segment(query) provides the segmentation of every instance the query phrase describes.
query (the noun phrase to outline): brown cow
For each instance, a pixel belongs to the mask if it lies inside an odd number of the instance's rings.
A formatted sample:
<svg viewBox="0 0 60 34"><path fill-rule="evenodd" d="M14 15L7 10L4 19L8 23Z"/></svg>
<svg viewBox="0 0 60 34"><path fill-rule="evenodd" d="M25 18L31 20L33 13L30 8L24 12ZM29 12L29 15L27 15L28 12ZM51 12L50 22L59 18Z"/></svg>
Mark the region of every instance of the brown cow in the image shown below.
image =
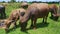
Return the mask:
<svg viewBox="0 0 60 34"><path fill-rule="evenodd" d="M21 24L21 28L22 30L26 28L26 24L28 23L26 23L29 19L30 17L31 19L31 26L34 26L34 30L36 27L36 22L38 18L43 18L43 22L46 23L47 22L47 18L49 13L49 7L47 3L35 3L31 4L29 7L28 5L27 11L24 16L24 17L20 19Z"/></svg>
<svg viewBox="0 0 60 34"><path fill-rule="evenodd" d="M5 27L6 32L8 32L8 28L10 27L11 23L15 23L14 24L16 28L16 23L19 17L23 17L26 11L25 9L21 8L19 9L13 10L10 15L8 19L4 20L3 21L5 25L4 27Z"/></svg>
<svg viewBox="0 0 60 34"><path fill-rule="evenodd" d="M55 19L53 20L58 20L58 15L57 14L58 8L56 4L51 4L50 6L51 18Z"/></svg>

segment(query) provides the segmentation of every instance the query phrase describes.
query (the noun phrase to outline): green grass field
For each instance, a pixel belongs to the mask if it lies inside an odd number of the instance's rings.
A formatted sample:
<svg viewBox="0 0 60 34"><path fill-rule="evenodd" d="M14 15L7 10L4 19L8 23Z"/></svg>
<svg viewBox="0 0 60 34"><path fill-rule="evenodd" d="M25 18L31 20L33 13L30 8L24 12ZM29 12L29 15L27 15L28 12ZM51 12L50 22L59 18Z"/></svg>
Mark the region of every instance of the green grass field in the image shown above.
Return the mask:
<svg viewBox="0 0 60 34"><path fill-rule="evenodd" d="M35 30L34 29L29 29L29 30L27 30L27 32L22 32L20 29L21 29L21 27L19 27L19 25L18 25L19 23L17 22L17 28L14 30L12 29L12 27L10 27L11 30L10 31L8 34L60 34L60 17L58 21L53 21L52 19L49 18L50 17L50 12L48 17L48 21L47 22L49 22L47 24L42 24L41 22L42 22L42 18L40 18L37 20L37 25L36 25L37 29ZM11 12L13 9L16 9L19 8L18 5L21 5L19 3L15 3L13 4L11 3L6 6L6 15L7 15L7 19L8 18ZM5 34L5 30L0 28L0 34ZM28 22L27 28L29 28L30 27L31 21L30 20ZM58 4L57 4L58 7ZM12 25L11 25L12 26Z"/></svg>

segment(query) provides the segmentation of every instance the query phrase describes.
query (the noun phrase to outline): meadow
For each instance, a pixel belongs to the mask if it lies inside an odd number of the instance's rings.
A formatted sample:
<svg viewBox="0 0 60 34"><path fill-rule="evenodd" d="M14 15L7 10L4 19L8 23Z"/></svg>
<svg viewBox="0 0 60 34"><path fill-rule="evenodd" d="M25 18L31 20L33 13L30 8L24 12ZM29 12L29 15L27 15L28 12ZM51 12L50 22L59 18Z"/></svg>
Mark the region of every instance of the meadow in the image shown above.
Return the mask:
<svg viewBox="0 0 60 34"><path fill-rule="evenodd" d="M50 16L50 12L47 20L48 23L46 24L42 24L42 18L40 18L37 20L37 24L36 25L37 29L36 30L32 29L28 29L27 32L23 32L20 30L21 28L19 25L19 21L17 21L17 27L14 31L14 29L12 29L12 24L10 28L9 27L10 31L8 34L60 34L60 19L59 17L58 21L55 21L49 18ZM18 9L21 3L11 3L7 4L5 11L6 13L7 18L8 18L12 10L17 9ZM1 28L0 29L0 34L5 34L5 30ZM27 28L29 28L31 24L31 20L29 20L28 23ZM55 5L60 6L58 4Z"/></svg>

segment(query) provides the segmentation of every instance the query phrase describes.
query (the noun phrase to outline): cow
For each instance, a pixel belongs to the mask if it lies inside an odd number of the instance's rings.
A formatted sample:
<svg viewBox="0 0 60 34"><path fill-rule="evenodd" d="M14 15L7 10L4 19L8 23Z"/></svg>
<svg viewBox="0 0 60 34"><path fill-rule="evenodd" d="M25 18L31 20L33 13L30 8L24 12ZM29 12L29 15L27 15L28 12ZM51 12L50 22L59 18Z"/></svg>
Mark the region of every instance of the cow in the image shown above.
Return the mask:
<svg viewBox="0 0 60 34"><path fill-rule="evenodd" d="M33 29L36 29L36 22L38 18L43 18L43 23L47 23L47 19L49 12L50 8L48 4L46 3L34 3L30 5L29 5L25 14L20 20L21 24L21 30L26 30L27 22L30 18L31 20L31 28L33 25Z"/></svg>
<svg viewBox="0 0 60 34"><path fill-rule="evenodd" d="M51 4L50 7L51 17L50 18L55 20L56 22L58 20L59 16L57 15L58 7L56 4Z"/></svg>
<svg viewBox="0 0 60 34"><path fill-rule="evenodd" d="M23 17L26 11L25 9L21 8L13 10L12 11L9 17L6 19L0 22L2 22L5 24L1 25L2 27L4 25L4 28L6 32L8 32L10 25L13 23L16 28L16 24L17 20L21 19L18 17ZM1 24L3 23L0 23Z"/></svg>

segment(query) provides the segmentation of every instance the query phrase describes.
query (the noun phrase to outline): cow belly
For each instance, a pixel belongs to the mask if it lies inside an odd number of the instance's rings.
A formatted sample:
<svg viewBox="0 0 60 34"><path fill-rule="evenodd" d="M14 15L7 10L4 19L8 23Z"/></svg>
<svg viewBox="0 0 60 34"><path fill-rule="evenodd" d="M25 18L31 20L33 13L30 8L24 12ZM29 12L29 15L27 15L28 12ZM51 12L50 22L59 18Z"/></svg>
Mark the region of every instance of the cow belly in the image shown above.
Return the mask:
<svg viewBox="0 0 60 34"><path fill-rule="evenodd" d="M46 16L47 15L41 15L37 16L37 18L42 18Z"/></svg>
<svg viewBox="0 0 60 34"><path fill-rule="evenodd" d="M42 18L48 15L46 14L48 13L41 13L36 15L34 15L38 18Z"/></svg>

